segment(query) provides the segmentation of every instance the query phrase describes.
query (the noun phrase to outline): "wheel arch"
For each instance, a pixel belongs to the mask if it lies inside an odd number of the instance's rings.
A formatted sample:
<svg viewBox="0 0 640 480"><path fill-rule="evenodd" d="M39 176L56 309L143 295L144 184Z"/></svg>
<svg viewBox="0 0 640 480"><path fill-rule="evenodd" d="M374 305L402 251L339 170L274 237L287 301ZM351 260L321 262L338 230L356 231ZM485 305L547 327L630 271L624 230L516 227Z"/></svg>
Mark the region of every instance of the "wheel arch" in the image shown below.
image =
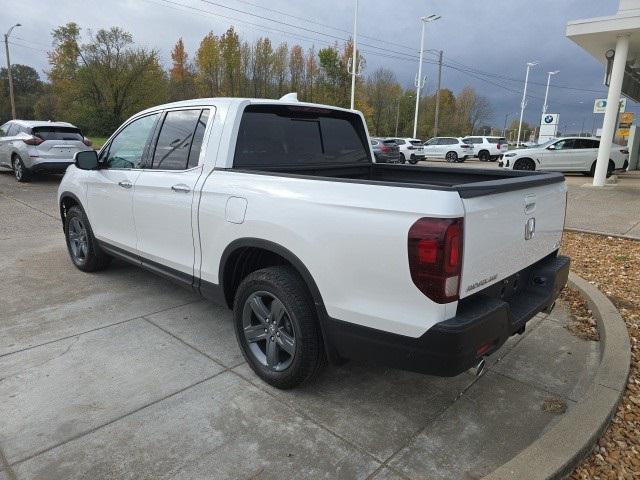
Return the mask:
<svg viewBox="0 0 640 480"><path fill-rule="evenodd" d="M84 212L84 209L80 200L74 193L68 191L64 191L60 196L59 203L60 216L64 230L66 214L69 209L74 206L79 206Z"/></svg>
<svg viewBox="0 0 640 480"><path fill-rule="evenodd" d="M340 359L337 353L328 340L326 322L328 315L319 289L309 270L296 254L279 244L265 239L250 237L246 237L235 240L228 245L223 252L220 260L218 281L221 293L226 304L229 308L233 308L233 298L241 281L249 274L261 268L277 265L289 265L300 275L312 298L319 323L325 349L329 360L335 363L340 363Z"/></svg>

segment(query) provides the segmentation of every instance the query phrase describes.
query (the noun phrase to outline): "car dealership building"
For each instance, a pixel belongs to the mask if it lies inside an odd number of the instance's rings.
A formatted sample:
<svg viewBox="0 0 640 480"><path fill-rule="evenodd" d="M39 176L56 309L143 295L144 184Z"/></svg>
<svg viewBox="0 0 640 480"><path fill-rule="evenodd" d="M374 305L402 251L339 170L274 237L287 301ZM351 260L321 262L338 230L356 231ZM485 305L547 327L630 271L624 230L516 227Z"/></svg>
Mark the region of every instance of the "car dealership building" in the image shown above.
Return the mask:
<svg viewBox="0 0 640 480"><path fill-rule="evenodd" d="M578 20L569 22L566 29L566 36L604 64L605 81L609 88L596 169L593 186L604 186L611 148L617 126L619 101L622 95L636 102L640 101L640 0L620 0L618 12L611 16ZM640 132L637 126L632 126L629 138L630 169L638 169L638 153L640 142Z"/></svg>

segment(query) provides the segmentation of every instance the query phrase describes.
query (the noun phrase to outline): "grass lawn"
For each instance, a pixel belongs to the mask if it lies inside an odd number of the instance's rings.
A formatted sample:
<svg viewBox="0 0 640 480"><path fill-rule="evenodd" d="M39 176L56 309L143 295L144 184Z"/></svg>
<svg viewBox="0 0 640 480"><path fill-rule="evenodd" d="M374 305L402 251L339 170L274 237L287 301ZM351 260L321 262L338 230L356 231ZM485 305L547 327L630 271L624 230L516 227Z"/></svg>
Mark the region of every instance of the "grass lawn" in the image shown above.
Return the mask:
<svg viewBox="0 0 640 480"><path fill-rule="evenodd" d="M93 148L97 150L101 148L107 140L109 138L105 137L100 137L88 135L88 137L92 142L92 144Z"/></svg>

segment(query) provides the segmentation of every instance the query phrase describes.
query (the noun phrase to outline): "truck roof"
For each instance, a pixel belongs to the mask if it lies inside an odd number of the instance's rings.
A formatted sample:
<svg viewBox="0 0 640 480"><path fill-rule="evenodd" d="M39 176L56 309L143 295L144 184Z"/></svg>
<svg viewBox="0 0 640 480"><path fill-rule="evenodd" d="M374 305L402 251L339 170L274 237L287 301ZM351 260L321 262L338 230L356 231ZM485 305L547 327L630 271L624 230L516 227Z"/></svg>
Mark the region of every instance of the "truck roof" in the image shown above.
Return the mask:
<svg viewBox="0 0 640 480"><path fill-rule="evenodd" d="M210 105L229 105L240 104L248 101L252 104L274 104L304 106L336 110L347 112L359 112L335 106L297 101L296 95L288 94L280 99L250 98L248 97L208 97L179 101L155 106L145 110L142 113L153 111L161 109L197 106Z"/></svg>

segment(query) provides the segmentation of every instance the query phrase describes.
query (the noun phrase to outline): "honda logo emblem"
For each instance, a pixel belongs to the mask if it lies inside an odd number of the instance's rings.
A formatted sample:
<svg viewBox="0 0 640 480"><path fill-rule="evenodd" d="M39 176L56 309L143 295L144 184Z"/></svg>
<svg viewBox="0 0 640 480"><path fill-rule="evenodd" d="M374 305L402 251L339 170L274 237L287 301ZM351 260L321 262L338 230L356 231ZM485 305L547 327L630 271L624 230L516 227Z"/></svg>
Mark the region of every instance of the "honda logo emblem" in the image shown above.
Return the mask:
<svg viewBox="0 0 640 480"><path fill-rule="evenodd" d="M534 217L528 219L525 225L525 240L529 240L533 238L535 234L535 226L536 222Z"/></svg>

